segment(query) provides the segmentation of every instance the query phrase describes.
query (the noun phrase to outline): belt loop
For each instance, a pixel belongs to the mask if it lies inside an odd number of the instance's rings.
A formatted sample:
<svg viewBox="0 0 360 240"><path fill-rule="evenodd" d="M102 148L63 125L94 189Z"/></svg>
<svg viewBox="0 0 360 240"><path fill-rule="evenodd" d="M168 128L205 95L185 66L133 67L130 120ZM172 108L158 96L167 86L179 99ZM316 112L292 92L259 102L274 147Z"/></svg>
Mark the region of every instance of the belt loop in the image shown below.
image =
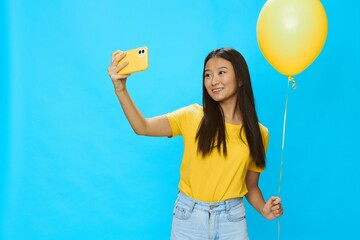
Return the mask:
<svg viewBox="0 0 360 240"><path fill-rule="evenodd" d="M190 208L190 212L193 212L193 210L195 206L196 202L193 200L191 205Z"/></svg>
<svg viewBox="0 0 360 240"><path fill-rule="evenodd" d="M225 201L226 205L226 213L229 213L230 209L230 205L229 201Z"/></svg>

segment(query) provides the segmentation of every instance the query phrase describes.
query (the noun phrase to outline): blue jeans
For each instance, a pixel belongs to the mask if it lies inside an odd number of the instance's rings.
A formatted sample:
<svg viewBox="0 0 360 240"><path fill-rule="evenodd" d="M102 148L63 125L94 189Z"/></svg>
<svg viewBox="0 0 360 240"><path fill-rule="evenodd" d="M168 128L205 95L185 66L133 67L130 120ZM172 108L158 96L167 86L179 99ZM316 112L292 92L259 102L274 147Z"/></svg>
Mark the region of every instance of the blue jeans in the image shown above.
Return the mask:
<svg viewBox="0 0 360 240"><path fill-rule="evenodd" d="M171 240L249 240L246 221L244 204L242 198L236 198L220 202L216 202L208 203L195 200L180 192L176 201L173 213L173 217L171 235Z"/></svg>

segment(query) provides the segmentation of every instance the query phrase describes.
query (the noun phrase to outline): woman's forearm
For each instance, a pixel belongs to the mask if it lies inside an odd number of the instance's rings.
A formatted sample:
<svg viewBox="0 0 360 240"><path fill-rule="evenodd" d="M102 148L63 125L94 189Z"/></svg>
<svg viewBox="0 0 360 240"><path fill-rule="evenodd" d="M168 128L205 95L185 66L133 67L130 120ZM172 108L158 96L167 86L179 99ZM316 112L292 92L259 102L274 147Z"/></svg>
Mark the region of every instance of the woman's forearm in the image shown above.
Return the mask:
<svg viewBox="0 0 360 240"><path fill-rule="evenodd" d="M262 193L259 187L253 187L248 189L248 193L246 194L246 198L251 205L261 214L263 215L263 209L265 205L265 201L263 197Z"/></svg>
<svg viewBox="0 0 360 240"><path fill-rule="evenodd" d="M121 91L116 91L116 94L119 101L126 117L135 133L140 135L144 135L146 132L146 120L142 114L136 106L132 100L127 90L125 89Z"/></svg>

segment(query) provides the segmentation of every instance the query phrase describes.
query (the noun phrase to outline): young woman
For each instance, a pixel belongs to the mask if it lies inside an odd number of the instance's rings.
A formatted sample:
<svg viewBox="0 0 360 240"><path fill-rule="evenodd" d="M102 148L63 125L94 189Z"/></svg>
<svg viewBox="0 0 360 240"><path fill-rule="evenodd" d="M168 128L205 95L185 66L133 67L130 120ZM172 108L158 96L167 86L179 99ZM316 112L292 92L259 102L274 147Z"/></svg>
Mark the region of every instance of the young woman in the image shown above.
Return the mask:
<svg viewBox="0 0 360 240"><path fill-rule="evenodd" d="M118 75L119 71L127 66L127 62L117 66L118 62L127 54L120 51L113 52L108 72L113 82L116 94L127 118L136 134L150 136L171 136L182 135L184 139L184 152L180 172L179 194L174 207L171 236L172 240L196 239L243 240L248 238L243 199L244 195L250 204L263 216L267 219L274 219L280 217L283 213L280 197L272 197L265 202L258 184L260 174L265 167L265 153L268 141L268 129L258 122L249 72L246 62L242 55L234 49L228 48L221 48L213 51L207 56L204 63L203 78L203 106L196 104L187 106L167 114L150 118L144 118L131 99L126 88L126 81L129 75Z"/></svg>

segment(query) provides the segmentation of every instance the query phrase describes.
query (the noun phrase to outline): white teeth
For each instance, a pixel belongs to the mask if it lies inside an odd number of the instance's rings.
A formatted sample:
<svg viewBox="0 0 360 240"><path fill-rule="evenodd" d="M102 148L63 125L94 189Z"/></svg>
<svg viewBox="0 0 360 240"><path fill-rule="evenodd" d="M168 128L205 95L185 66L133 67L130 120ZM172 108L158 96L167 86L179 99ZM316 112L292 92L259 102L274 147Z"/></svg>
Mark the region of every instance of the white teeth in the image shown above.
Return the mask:
<svg viewBox="0 0 360 240"><path fill-rule="evenodd" d="M222 88L219 88L211 90L214 92L218 92L224 89Z"/></svg>

